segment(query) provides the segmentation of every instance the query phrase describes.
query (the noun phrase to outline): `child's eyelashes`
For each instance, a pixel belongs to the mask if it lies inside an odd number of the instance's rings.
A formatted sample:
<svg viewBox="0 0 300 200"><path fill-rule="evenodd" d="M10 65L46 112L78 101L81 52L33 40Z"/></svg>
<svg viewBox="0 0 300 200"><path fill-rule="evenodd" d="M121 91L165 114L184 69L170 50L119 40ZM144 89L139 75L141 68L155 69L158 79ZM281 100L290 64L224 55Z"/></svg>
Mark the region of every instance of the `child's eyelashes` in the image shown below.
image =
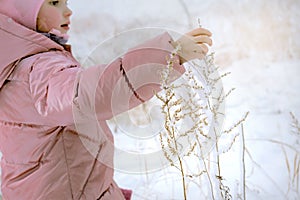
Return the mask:
<svg viewBox="0 0 300 200"><path fill-rule="evenodd" d="M56 6L60 3L59 2L58 0L52 0L54 1L50 1L49 4L55 6Z"/></svg>
<svg viewBox="0 0 300 200"><path fill-rule="evenodd" d="M64 0L51 0L49 3L50 5L55 6L56 6ZM68 0L63 1L65 2L65 5L68 5Z"/></svg>

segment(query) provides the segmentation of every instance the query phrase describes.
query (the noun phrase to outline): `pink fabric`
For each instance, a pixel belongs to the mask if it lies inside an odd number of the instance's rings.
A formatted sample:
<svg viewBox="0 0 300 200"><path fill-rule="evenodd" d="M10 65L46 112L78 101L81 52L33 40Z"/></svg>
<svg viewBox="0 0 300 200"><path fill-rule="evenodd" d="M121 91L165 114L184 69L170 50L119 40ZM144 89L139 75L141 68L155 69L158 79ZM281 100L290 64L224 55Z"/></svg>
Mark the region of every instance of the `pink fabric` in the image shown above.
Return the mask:
<svg viewBox="0 0 300 200"><path fill-rule="evenodd" d="M105 121L114 115L125 111L141 103L124 82L124 77L120 70L121 65L141 97L146 100L153 96L153 88L159 90L158 85L150 83L156 81L157 71L152 69L147 63L157 63L153 66L165 66L167 57L173 47L168 43L171 39L169 35L165 33L138 47L131 50L121 58L109 64L89 68L84 70L68 51L59 45L42 35L24 27L5 16L0 14L0 146L3 157L1 162L2 172L2 194L4 200L19 199L25 200L40 199L51 199L62 200L69 199L92 200L102 196L100 200L120 200L124 199L122 192L113 179L113 137ZM88 127L94 127L94 132L81 132L75 127L74 110L87 116L96 110L99 122L89 121ZM146 86L138 87L145 77L154 77ZM85 140L95 145L95 151L91 151L85 145ZM93 135L100 135L104 140L99 143L93 139ZM185 70L177 64L174 68L181 73ZM124 106L124 97L131 99L128 104ZM146 67L139 71L141 65ZM96 91L96 96L92 91Z"/></svg>
<svg viewBox="0 0 300 200"><path fill-rule="evenodd" d="M26 57L24 56L35 54L39 52L48 52L51 48L56 49L63 50L63 47L57 44L52 42L53 41L45 40L44 36L40 34L35 34L35 32L29 30L25 27L15 22L10 18L0 13L0 41L1 45L0 52L1 58L0 67L0 89L3 83L10 74L15 67L9 66L15 63L21 58Z"/></svg>
<svg viewBox="0 0 300 200"><path fill-rule="evenodd" d="M0 0L0 13L4 14L10 17L19 23L33 30L36 30L36 24L38 13L42 4L43 4L44 0Z"/></svg>
<svg viewBox="0 0 300 200"><path fill-rule="evenodd" d="M132 195L132 190L122 189L121 190L126 200L130 200Z"/></svg>

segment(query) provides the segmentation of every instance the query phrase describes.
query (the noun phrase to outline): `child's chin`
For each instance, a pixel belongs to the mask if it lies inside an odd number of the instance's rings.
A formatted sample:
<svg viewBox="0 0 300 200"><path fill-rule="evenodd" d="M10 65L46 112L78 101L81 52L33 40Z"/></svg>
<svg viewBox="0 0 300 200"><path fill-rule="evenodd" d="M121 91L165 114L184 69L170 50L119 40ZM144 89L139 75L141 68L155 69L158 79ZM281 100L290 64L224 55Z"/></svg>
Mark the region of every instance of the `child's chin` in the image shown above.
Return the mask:
<svg viewBox="0 0 300 200"><path fill-rule="evenodd" d="M62 30L61 29L61 34L67 34L68 31Z"/></svg>
<svg viewBox="0 0 300 200"><path fill-rule="evenodd" d="M63 34L65 34L69 31L63 28L60 28L59 31Z"/></svg>

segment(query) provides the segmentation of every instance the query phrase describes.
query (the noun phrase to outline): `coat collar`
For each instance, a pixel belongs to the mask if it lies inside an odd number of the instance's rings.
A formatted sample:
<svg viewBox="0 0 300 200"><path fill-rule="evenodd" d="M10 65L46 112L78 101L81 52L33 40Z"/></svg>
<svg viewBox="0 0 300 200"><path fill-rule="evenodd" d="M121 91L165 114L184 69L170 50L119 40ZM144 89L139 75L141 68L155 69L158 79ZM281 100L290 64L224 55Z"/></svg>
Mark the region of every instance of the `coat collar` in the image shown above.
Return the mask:
<svg viewBox="0 0 300 200"><path fill-rule="evenodd" d="M45 36L26 27L16 22L11 18L0 13L0 44L1 42L0 51L0 90L3 85L5 81L12 72L16 66L16 63L20 61L22 58L30 56L39 53L48 51L53 49L60 50L64 50L65 47L53 41Z"/></svg>

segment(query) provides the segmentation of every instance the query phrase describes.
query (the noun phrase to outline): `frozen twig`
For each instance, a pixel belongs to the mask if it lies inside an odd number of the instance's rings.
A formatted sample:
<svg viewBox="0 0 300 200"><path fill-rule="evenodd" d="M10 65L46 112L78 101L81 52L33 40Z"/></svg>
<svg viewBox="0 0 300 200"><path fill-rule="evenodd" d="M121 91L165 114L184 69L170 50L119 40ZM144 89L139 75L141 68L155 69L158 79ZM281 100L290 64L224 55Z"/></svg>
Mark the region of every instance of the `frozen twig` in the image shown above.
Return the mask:
<svg viewBox="0 0 300 200"><path fill-rule="evenodd" d="M243 178L242 182L243 190L242 192L243 196L243 200L246 200L246 175L245 160L245 147L246 149L245 143L245 139L244 130L243 123L241 123L241 130L242 142L241 140L242 144L242 159L241 157L242 161L242 174Z"/></svg>

